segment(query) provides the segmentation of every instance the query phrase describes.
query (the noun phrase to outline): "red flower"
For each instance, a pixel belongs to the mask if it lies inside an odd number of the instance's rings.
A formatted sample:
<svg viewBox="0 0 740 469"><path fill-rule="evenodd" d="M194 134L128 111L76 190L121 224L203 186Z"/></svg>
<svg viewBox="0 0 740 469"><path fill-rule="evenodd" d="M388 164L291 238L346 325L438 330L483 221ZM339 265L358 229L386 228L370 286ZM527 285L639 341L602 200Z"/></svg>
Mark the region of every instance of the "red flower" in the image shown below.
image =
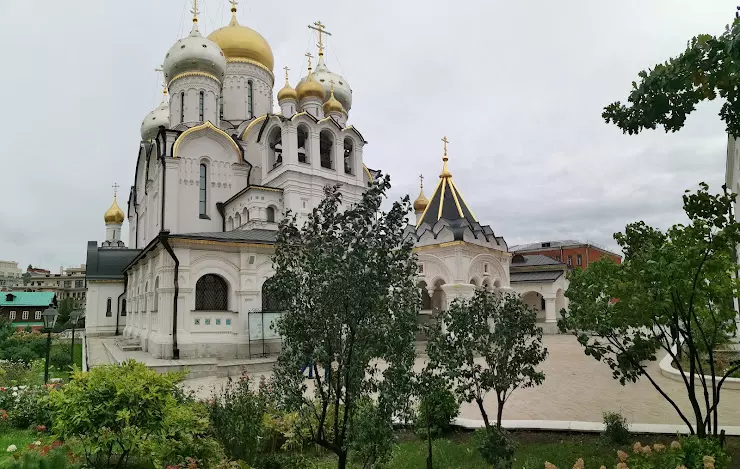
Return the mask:
<svg viewBox="0 0 740 469"><path fill-rule="evenodd" d="M37 432L46 432L47 430L47 429L45 425L39 425L35 427L35 428Z"/></svg>
<svg viewBox="0 0 740 469"><path fill-rule="evenodd" d="M55 440L55 441L51 443L51 448L54 449L55 449L63 445L63 442L59 440Z"/></svg>
<svg viewBox="0 0 740 469"><path fill-rule="evenodd" d="M7 411L0 409L0 420L6 420L8 417Z"/></svg>
<svg viewBox="0 0 740 469"><path fill-rule="evenodd" d="M46 445L41 447L40 452L41 455L46 456L51 449L52 448L48 445Z"/></svg>

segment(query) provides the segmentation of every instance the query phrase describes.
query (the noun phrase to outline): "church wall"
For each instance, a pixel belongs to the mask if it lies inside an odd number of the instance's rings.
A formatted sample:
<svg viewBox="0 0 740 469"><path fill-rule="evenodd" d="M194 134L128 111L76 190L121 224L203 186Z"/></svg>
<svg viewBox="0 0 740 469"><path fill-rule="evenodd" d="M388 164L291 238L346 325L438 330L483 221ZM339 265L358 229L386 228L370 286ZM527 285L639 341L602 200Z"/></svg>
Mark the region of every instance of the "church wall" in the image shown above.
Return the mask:
<svg viewBox="0 0 740 469"><path fill-rule="evenodd" d="M105 282L90 280L88 283L85 308L85 326L86 334L90 336L99 335L110 335L115 333L116 321L116 317L119 310L117 302L119 296L123 292L124 286L123 281L110 282L104 281ZM107 301L109 297L111 300L111 315L107 317ZM119 318L119 327L123 329L125 318Z"/></svg>
<svg viewBox="0 0 740 469"><path fill-rule="evenodd" d="M248 190L232 201L225 208L225 215L227 219L226 226L227 231L234 229L252 229L256 228L265 229L277 229L279 222L283 216L284 211L283 200L283 192L279 190L268 188L259 188L255 187ZM267 209L271 207L274 211L275 217L273 222L267 222Z"/></svg>
<svg viewBox="0 0 740 469"><path fill-rule="evenodd" d="M262 302L261 288L265 280L274 274L270 258L271 248L253 247L225 247L221 244L183 243L175 239L170 240L179 262L178 329L178 346L181 358L196 357L217 357L225 359L248 356L249 340L249 311L260 311ZM156 358L170 358L172 353L172 329L174 282L174 264L165 250L160 250L136 265L129 273L130 290L128 296L133 308L126 325L125 336L137 338L141 341L142 347ZM216 274L228 283L228 311L195 311L195 290L198 279L207 274ZM159 281L156 297L153 287L158 277ZM145 290L149 281L149 292Z"/></svg>
<svg viewBox="0 0 740 469"><path fill-rule="evenodd" d="M253 64L242 62L227 62L226 76L223 87L223 116L225 120L232 121L246 120L273 112L273 99L272 94L274 79L272 75L264 69ZM253 116L248 116L248 81L252 81L253 97Z"/></svg>
<svg viewBox="0 0 740 469"><path fill-rule="evenodd" d="M173 128L179 124L186 123L199 123L208 121L218 125L219 115L218 102L221 84L217 81L209 77L196 75L178 78L169 84L169 90L171 94L170 105L170 127ZM203 119L200 118L200 92L204 92L204 100ZM181 105L184 99L184 114L181 114Z"/></svg>

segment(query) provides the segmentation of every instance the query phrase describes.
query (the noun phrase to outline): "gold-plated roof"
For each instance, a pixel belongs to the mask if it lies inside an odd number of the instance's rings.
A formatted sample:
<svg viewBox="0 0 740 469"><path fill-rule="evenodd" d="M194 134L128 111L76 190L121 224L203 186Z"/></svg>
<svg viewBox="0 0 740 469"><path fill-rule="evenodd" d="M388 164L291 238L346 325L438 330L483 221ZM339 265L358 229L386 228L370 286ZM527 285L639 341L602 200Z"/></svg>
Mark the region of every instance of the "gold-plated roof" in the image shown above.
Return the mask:
<svg viewBox="0 0 740 469"><path fill-rule="evenodd" d="M297 101L297 93L295 89L290 86L289 81L288 74L289 68L284 66L285 74L285 83L283 88L277 93L278 102L280 102L287 99L291 99Z"/></svg>
<svg viewBox="0 0 740 469"><path fill-rule="evenodd" d="M120 207L119 207L117 203L116 196L114 195L113 203L109 209L105 212L104 219L106 224L122 224L125 218L124 214Z"/></svg>
<svg viewBox="0 0 740 469"><path fill-rule="evenodd" d="M316 80L312 70L311 61L312 55L308 52L306 56L308 60L308 74L306 78L298 84L296 88L298 100L302 100L309 97L315 97L323 101L325 97L325 91L321 84Z"/></svg>
<svg viewBox="0 0 740 469"><path fill-rule="evenodd" d="M328 100L323 104L324 114L328 115L333 112L344 114L348 114L347 113L343 105L336 98L334 94L334 84L332 80L330 91L330 96Z"/></svg>
<svg viewBox="0 0 740 469"><path fill-rule="evenodd" d="M269 44L264 37L254 30L248 27L239 24L236 15L236 6L232 3L232 17L229 25L218 29L210 34L208 38L217 44L222 50L228 61L235 61L244 60L257 62L272 72L274 65L274 58L273 53Z"/></svg>

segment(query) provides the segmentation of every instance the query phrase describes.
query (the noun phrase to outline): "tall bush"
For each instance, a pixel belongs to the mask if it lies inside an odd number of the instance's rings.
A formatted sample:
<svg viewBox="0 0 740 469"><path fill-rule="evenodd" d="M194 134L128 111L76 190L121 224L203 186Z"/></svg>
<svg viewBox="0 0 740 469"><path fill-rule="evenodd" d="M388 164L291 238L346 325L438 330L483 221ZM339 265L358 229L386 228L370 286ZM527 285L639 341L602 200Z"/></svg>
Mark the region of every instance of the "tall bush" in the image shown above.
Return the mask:
<svg viewBox="0 0 740 469"><path fill-rule="evenodd" d="M128 361L123 364L97 367L86 373L74 372L71 382L51 395L54 431L65 440L75 442L88 466L98 469L109 468L127 468L142 464L158 467L181 463L187 457L194 457L201 467L207 467L219 458L218 447L209 435L209 423L206 409L198 403L184 396L176 384L183 378L182 374L160 374L135 361Z"/></svg>

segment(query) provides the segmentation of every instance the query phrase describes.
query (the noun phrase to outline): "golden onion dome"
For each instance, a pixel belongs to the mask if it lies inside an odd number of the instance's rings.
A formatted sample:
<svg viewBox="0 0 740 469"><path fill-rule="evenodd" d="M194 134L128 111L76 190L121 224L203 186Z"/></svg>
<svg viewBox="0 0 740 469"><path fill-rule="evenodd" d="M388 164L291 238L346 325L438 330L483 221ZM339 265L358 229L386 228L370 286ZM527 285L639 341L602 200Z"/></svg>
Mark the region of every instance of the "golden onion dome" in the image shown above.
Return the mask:
<svg viewBox="0 0 740 469"><path fill-rule="evenodd" d="M286 65L285 70L285 83L283 88L277 93L278 102L280 102L288 99L292 100L297 101L297 93L295 89L291 87L289 83L288 72L288 68Z"/></svg>
<svg viewBox="0 0 740 469"><path fill-rule="evenodd" d="M106 224L122 224L125 218L122 210L118 205L116 200L116 196L114 194L114 199L112 204L110 208L105 212L104 219Z"/></svg>
<svg viewBox="0 0 740 469"><path fill-rule="evenodd" d="M232 18L229 25L218 29L210 34L208 38L219 46L225 55L228 61L253 61L263 66L272 72L274 65L274 58L273 53L269 44L263 36L256 31L248 27L239 24L236 17L236 8L232 7Z"/></svg>
<svg viewBox="0 0 740 469"><path fill-rule="evenodd" d="M347 114L345 109L341 102L337 100L334 94L333 83L330 90L330 98L323 104L324 114L328 115L333 112L337 112L343 114Z"/></svg>
<svg viewBox="0 0 740 469"><path fill-rule="evenodd" d="M425 196L423 192L423 176L420 175L420 192L418 197L413 203L413 207L415 212L423 212L428 207L429 201Z"/></svg>
<svg viewBox="0 0 740 469"><path fill-rule="evenodd" d="M308 77L297 86L296 90L299 101L310 97L314 97L319 99L323 102L325 95L324 87L314 78L313 72L309 72Z"/></svg>

